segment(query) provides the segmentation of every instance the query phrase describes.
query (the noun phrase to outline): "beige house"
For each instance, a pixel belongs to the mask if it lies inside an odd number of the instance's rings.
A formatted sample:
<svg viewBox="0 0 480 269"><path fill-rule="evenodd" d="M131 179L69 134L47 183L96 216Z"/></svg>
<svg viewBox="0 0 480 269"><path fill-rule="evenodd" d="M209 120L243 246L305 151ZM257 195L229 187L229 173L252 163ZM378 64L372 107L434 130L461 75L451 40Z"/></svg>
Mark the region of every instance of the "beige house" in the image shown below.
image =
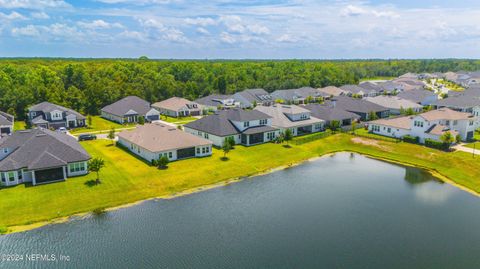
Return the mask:
<svg viewBox="0 0 480 269"><path fill-rule="evenodd" d="M118 143L125 147L133 153L150 162L159 158L165 156L171 161L189 158L210 156L212 153L212 142L208 140L182 131L176 128L158 123L152 123L137 127L136 129L123 131L118 134Z"/></svg>
<svg viewBox="0 0 480 269"><path fill-rule="evenodd" d="M202 106L199 104L184 98L177 97L173 97L163 101L157 102L152 105L152 107L158 110L160 114L169 116L174 117L197 116L202 115Z"/></svg>

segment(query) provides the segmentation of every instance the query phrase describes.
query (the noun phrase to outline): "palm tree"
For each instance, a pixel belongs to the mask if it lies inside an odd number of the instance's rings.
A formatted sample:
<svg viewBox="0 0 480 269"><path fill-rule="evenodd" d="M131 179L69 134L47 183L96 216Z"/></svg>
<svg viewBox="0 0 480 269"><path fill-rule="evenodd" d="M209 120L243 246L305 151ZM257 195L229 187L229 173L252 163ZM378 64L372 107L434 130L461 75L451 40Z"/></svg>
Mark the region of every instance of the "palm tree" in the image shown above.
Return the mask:
<svg viewBox="0 0 480 269"><path fill-rule="evenodd" d="M101 158L94 158L88 162L88 170L91 172L96 172L96 184L98 184L100 183L99 174L100 170L105 166L104 160Z"/></svg>

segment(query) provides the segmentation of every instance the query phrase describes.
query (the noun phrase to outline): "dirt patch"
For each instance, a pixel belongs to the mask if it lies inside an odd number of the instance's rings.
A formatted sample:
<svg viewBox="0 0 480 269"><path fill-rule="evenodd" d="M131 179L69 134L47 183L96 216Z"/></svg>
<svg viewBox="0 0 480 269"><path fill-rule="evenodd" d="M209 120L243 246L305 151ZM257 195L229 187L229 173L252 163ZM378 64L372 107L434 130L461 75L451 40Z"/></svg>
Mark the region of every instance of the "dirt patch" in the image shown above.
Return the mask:
<svg viewBox="0 0 480 269"><path fill-rule="evenodd" d="M363 145L376 147L386 151L388 151L391 149L388 147L380 144L380 141L371 139L362 138L358 137L355 137L351 139L352 142L356 144L361 144Z"/></svg>

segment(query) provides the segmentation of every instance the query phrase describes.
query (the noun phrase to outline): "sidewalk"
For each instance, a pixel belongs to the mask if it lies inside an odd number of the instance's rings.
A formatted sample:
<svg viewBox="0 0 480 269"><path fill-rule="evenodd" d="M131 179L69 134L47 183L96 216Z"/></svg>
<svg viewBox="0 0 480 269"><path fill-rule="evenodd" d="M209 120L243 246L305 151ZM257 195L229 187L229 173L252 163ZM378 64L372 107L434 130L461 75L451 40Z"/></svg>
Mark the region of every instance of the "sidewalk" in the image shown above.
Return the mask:
<svg viewBox="0 0 480 269"><path fill-rule="evenodd" d="M479 148L473 149L474 148L465 147L464 144L460 144L456 145L452 148L458 151L466 152L472 154L476 155L480 155L480 146L479 144Z"/></svg>

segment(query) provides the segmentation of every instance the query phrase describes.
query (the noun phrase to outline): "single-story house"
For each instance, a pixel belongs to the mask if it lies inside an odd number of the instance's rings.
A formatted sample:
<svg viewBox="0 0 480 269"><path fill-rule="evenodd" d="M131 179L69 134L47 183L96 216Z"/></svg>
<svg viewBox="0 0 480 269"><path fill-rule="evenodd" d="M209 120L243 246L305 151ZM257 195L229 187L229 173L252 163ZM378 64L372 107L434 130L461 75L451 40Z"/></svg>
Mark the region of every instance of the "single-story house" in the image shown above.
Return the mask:
<svg viewBox="0 0 480 269"><path fill-rule="evenodd" d="M345 95L351 96L368 97L368 96L373 97L378 95L378 92L374 90L360 87L361 86L355 85L344 85L339 88L341 89L347 92L349 92Z"/></svg>
<svg viewBox="0 0 480 269"><path fill-rule="evenodd" d="M366 82L361 82L358 86L365 89L365 90L369 91L372 95L376 96L381 94L383 90L381 86L380 86L376 83L369 81L364 81Z"/></svg>
<svg viewBox="0 0 480 269"><path fill-rule="evenodd" d="M122 124L127 123L134 123L139 121L139 117L144 117L145 121L150 121L159 120L160 112L150 106L150 103L136 96L128 96L116 102L106 106L101 109L101 116L106 119L117 122Z"/></svg>
<svg viewBox="0 0 480 269"><path fill-rule="evenodd" d="M13 129L14 123L14 116L4 112L0 111L0 136L8 135L12 133L14 128Z"/></svg>
<svg viewBox="0 0 480 269"><path fill-rule="evenodd" d="M236 93L232 96L235 101L239 103L241 108L252 108L256 105L262 105L266 106L271 105L275 102L274 101L271 95L263 89L249 89L239 92Z"/></svg>
<svg viewBox="0 0 480 269"><path fill-rule="evenodd" d="M327 87L316 89L320 92L328 96L345 96L349 95L349 92L337 87L333 86L327 86Z"/></svg>
<svg viewBox="0 0 480 269"><path fill-rule="evenodd" d="M304 106L304 108L310 111L312 116L325 121L325 126L330 126L332 121L338 121L340 124L340 126L350 126L353 121L359 121L361 117L354 113L335 107L328 106L317 104L309 104Z"/></svg>
<svg viewBox="0 0 480 269"><path fill-rule="evenodd" d="M302 104L306 103L309 98L312 102L317 102L331 96L310 87L303 87L301 88L295 89L277 90L271 93L272 98L275 102L280 101L287 104Z"/></svg>
<svg viewBox="0 0 480 269"><path fill-rule="evenodd" d="M28 182L34 185L59 181L63 181L70 177L88 174L88 162L90 156L74 137L62 133L40 128L17 131L8 136L4 137L0 140L0 167L1 185L10 186Z"/></svg>
<svg viewBox="0 0 480 269"><path fill-rule="evenodd" d="M215 111L219 108L221 109L239 107L240 105L239 103L235 101L231 95L224 95L212 94L214 95L209 95L195 100L194 102L199 104L209 111Z"/></svg>
<svg viewBox="0 0 480 269"><path fill-rule="evenodd" d="M407 90L409 91L405 91L398 94L397 97L408 100L420 104L424 106L430 105L438 101L438 95L431 91L427 90Z"/></svg>
<svg viewBox="0 0 480 269"><path fill-rule="evenodd" d="M205 117L196 121L187 124L183 126L185 132L205 138L213 142L214 146L221 147L226 138L233 138L236 144L241 144L247 146L273 141L279 134L279 129L272 126L272 117L262 112L254 110L230 109L228 110L218 111L214 114Z"/></svg>
<svg viewBox="0 0 480 269"><path fill-rule="evenodd" d="M339 96L325 102L325 105L330 107L337 108L350 112L354 113L360 116L362 121L366 121L370 120L370 114L373 113L379 118L384 118L389 116L389 109L363 99L353 98L345 96Z"/></svg>
<svg viewBox="0 0 480 269"><path fill-rule="evenodd" d="M380 95L382 96L370 97L365 98L365 100L387 108L388 108L391 115L400 115L402 112L402 110L412 109L415 113L419 113L423 111L423 106L419 104L412 101L395 96L388 96Z"/></svg>
<svg viewBox="0 0 480 269"><path fill-rule="evenodd" d="M307 134L323 131L325 127L325 121L311 116L311 112L304 108L294 105L288 105L278 104L270 106L259 106L254 109L268 115L272 117L272 127L277 128L282 132L284 132L288 129L290 129L293 136L297 136Z"/></svg>
<svg viewBox="0 0 480 269"><path fill-rule="evenodd" d="M473 139L475 128L475 117L469 113L455 111L447 108L443 108L436 110L432 110L418 115L395 118L377 120L369 122L369 131L379 134L387 136L400 138L406 135L408 135L419 138L419 143L424 143L426 138L440 141L441 136L446 132L450 132L454 137L458 134L463 141L469 141Z"/></svg>
<svg viewBox="0 0 480 269"><path fill-rule="evenodd" d="M159 111L161 115L166 115L172 117L199 116L203 114L203 109L198 103L188 100L184 98L176 97L171 97L171 98L152 104L152 107Z"/></svg>
<svg viewBox="0 0 480 269"><path fill-rule="evenodd" d="M212 142L194 135L182 131L174 127L158 123L152 123L139 126L132 130L121 131L118 135L118 143L122 145L133 153L150 162L157 160L164 155L171 161L179 160L187 158L211 156L212 152Z"/></svg>
<svg viewBox="0 0 480 269"><path fill-rule="evenodd" d="M85 116L71 109L55 104L48 102L43 102L32 106L28 108L28 119L33 126L35 126L50 129L48 128L57 129L62 127L65 128L72 128L83 127L87 125Z"/></svg>

